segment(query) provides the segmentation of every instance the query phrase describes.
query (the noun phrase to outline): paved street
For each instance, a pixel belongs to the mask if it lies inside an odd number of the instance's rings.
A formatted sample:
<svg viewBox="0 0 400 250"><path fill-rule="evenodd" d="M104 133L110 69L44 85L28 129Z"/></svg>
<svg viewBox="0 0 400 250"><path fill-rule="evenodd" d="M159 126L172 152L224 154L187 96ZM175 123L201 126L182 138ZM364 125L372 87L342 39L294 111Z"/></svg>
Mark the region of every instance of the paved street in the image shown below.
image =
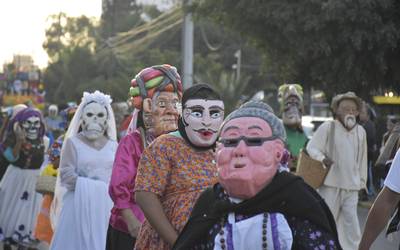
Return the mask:
<svg viewBox="0 0 400 250"><path fill-rule="evenodd" d="M384 236L384 234L381 234L373 245L370 250L397 250L399 245L400 239L399 237L397 237L391 242L387 240ZM360 207L359 205L358 212L359 217L362 233L363 231L363 230L368 212L368 208Z"/></svg>

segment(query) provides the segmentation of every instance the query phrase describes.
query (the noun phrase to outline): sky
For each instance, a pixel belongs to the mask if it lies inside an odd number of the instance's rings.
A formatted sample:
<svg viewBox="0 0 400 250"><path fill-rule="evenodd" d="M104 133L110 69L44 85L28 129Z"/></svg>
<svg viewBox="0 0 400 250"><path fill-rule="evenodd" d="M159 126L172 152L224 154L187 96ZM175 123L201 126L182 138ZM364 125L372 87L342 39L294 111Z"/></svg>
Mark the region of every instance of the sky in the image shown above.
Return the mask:
<svg viewBox="0 0 400 250"><path fill-rule="evenodd" d="M78 16L83 15L100 18L102 4L102 0L0 0L0 65L6 62L11 62L14 54L32 55L35 64L42 68L46 66L48 61L46 53L42 47L45 38L46 20L49 15L63 12L70 16Z"/></svg>

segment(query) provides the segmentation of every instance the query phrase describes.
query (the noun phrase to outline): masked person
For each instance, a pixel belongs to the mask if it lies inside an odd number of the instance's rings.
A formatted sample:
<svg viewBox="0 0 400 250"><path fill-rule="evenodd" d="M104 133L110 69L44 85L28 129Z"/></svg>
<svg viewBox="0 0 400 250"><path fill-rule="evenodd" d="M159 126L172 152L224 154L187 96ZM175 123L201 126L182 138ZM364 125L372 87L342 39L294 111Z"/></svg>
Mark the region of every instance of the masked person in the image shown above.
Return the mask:
<svg viewBox="0 0 400 250"><path fill-rule="evenodd" d="M132 99L135 109L128 134L122 138L119 144L115 158L111 180L109 187L109 192L114 204L110 221L107 238L107 250L132 249L134 245L137 234L144 219L143 213L136 203L134 196L135 177L136 177L139 160L144 148L148 146L157 136L173 131L177 130L177 124L182 93L182 86L180 77L175 68L169 65L159 65L143 69L132 81L132 85L131 90L136 88L140 91L133 93Z"/></svg>
<svg viewBox="0 0 400 250"><path fill-rule="evenodd" d="M7 245L11 243L27 247L34 247L38 242L33 235L36 218L39 212L42 200L42 196L35 191L36 180L40 173L40 168L44 159L44 154L48 144L48 139L44 137L45 127L40 110L29 108L24 108L15 115L11 120L9 124L5 141L1 145L1 149L2 158L9 163L5 174L0 183L0 239ZM4 249L10 249L8 245Z"/></svg>
<svg viewBox="0 0 400 250"><path fill-rule="evenodd" d="M115 120L111 106L111 98L98 91L92 93L84 92L82 100L71 122L66 134L61 154L59 173L55 193L63 196L58 199L61 210L50 249L103 250L106 245L106 237L112 203L108 193L108 186L111 176L114 157L117 148ZM67 189L65 193L59 191L63 187Z"/></svg>
<svg viewBox="0 0 400 250"><path fill-rule="evenodd" d="M63 133L65 128L63 125L63 120L61 116L59 114L57 105L53 104L49 106L48 111L48 116L45 117L45 122L47 127L49 138L51 138L51 144L55 138L56 139Z"/></svg>
<svg viewBox="0 0 400 250"><path fill-rule="evenodd" d="M36 238L44 242L47 247L50 245L53 235L53 231L51 226L50 215L50 209L54 194L54 190L55 186L53 186L53 193L47 192L43 194L43 200L40 211L37 218L36 223L34 234ZM55 179L58 174L58 172L60 157L61 149L64 137L60 136L57 140L53 142L47 152L49 160L49 162L44 168L41 173L41 176L50 176Z"/></svg>
<svg viewBox="0 0 400 250"><path fill-rule="evenodd" d="M136 199L145 215L146 219L142 226L135 246L137 250L144 249L153 250L170 249L187 220L195 202L202 191L217 182L213 148L218 135L218 129L223 120L224 114L224 105L218 93L206 84L197 84L186 90L183 95L182 102L183 107L182 114L178 122L178 131L158 137L143 153L140 161L135 185Z"/></svg>
<svg viewBox="0 0 400 250"><path fill-rule="evenodd" d="M27 106L23 104L17 104L12 107L12 109L8 109L7 112L4 117L0 128L0 142L2 142L6 139L7 133L7 129L9 126L10 121L15 117L18 112L26 108L27 108ZM9 164L9 162L4 158L2 154L0 154L0 182Z"/></svg>
<svg viewBox="0 0 400 250"><path fill-rule="evenodd" d="M357 124L357 120L362 104L361 100L352 92L336 95L332 100L331 106L335 120L325 122L319 126L307 146L307 150L310 156L316 160L320 161L330 168L322 186L317 190L325 200L331 210L337 224L340 242L344 249L357 249L361 236L357 212L358 196L359 190L366 188L367 176L367 148L366 133L363 127Z"/></svg>
<svg viewBox="0 0 400 250"><path fill-rule="evenodd" d="M284 145L286 137L283 124L274 114L271 108L263 102L250 101L231 113L225 120L220 130L220 137L216 154L219 183L203 192L196 203L189 220L175 244L173 249L272 249L341 249L338 242L335 224L332 215L321 197L299 177L285 171L279 172L280 161L284 152Z"/></svg>
<svg viewBox="0 0 400 250"><path fill-rule="evenodd" d="M303 91L301 86L297 84L284 84L279 87L278 94L279 100L281 107L282 119L285 129L287 136L286 144L288 149L290 153L290 157L288 161L288 165L291 171L296 171L297 161L300 151L305 145L307 141L307 138L302 128L302 115L304 110L303 103Z"/></svg>

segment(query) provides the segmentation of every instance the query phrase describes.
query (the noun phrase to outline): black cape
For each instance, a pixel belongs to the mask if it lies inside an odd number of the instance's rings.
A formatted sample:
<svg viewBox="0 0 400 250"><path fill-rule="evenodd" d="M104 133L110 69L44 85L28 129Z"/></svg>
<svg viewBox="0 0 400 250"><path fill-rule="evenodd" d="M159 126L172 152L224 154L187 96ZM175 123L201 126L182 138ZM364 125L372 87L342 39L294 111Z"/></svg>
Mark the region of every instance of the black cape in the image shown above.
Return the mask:
<svg viewBox="0 0 400 250"><path fill-rule="evenodd" d="M286 172L282 172L277 174L269 184L254 197L237 204L219 198L217 190L222 188L219 184L204 191L199 198L194 207L189 220L180 234L172 249L190 249L197 245L206 244L209 239L209 232L211 228L230 212L234 212L244 215L254 215L266 212L271 213L280 213L286 216L291 216L306 219L313 223L330 235L335 239L337 248L341 249L339 242L335 221L328 207L320 195L311 187L304 182L302 178Z"/></svg>

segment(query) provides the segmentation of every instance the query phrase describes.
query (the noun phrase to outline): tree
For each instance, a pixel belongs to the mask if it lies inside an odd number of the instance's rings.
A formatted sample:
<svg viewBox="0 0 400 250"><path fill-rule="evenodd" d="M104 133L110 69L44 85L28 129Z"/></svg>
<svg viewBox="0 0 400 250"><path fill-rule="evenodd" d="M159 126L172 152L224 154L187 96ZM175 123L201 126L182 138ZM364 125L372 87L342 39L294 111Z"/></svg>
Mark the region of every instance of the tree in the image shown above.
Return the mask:
<svg viewBox="0 0 400 250"><path fill-rule="evenodd" d="M96 43L96 21L85 16L76 17L69 17L64 13L60 13L57 15L50 15L47 21L51 24L45 33L46 35L46 40L43 45L44 48L49 56L50 62L54 62L60 59L60 56L64 53L68 53L72 49L79 47L85 47L93 51Z"/></svg>
<svg viewBox="0 0 400 250"><path fill-rule="evenodd" d="M86 22L78 18L67 17L63 14L53 16L50 20L52 22L46 33L47 39L44 45L51 59L44 76L48 95L50 101L63 102L79 99L83 91L100 90L112 95L114 101L127 100L131 80L141 69L153 65L166 63L177 66L179 72L181 68L181 55L182 9L178 8L167 12L161 13L152 6L136 6L137 11L121 12L117 15L119 19L130 20L130 29L120 27L114 36L104 37L111 24L104 21L105 12L99 25L88 18ZM201 18L195 21L195 51L194 76L196 82L205 82L213 85L223 93L227 105L227 110L232 109L237 103L239 96L252 96L259 88L275 91L276 79L272 77L268 70L262 70L262 57L252 44L235 33L225 29L211 20ZM239 48L242 52L242 77L238 80L231 66L236 63L235 53ZM84 28L78 25L86 23Z"/></svg>
<svg viewBox="0 0 400 250"><path fill-rule="evenodd" d="M49 65L44 74L44 82L46 83L47 99L57 103L75 100L83 94L78 91L78 86L88 81L97 75L97 68L95 63L93 54L96 43L96 28L95 21L84 16L78 17L68 17L61 12L59 15L54 15L49 18L51 23L49 27L46 31L46 40L43 45L49 56Z"/></svg>
<svg viewBox="0 0 400 250"><path fill-rule="evenodd" d="M203 0L197 2L193 8L198 15L205 15L253 40L264 53L266 59L265 64L268 68L273 69L275 73L282 81L297 82L310 86L314 86L326 90L331 94L348 90L353 90L365 97L373 90L388 88L400 91L400 75L399 71L400 59L400 2L393 0L318 1L314 0L297 1L283 0L260 1L254 0Z"/></svg>
<svg viewBox="0 0 400 250"><path fill-rule="evenodd" d="M139 25L145 23L141 16L141 14L145 12L153 17L159 15L159 13L155 7L144 7L137 4L135 0L112 0L110 1L103 1L103 12L101 18L101 36L105 39L114 36L118 33L127 31ZM143 9L148 8L146 11Z"/></svg>

